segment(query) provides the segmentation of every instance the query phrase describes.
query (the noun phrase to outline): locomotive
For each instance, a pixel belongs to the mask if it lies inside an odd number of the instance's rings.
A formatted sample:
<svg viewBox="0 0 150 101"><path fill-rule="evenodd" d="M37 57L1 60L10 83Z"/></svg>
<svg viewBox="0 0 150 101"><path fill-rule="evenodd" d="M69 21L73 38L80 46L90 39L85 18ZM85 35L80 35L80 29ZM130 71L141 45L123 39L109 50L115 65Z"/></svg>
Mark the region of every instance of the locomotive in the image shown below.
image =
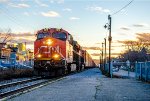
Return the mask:
<svg viewBox="0 0 150 101"><path fill-rule="evenodd" d="M36 39L34 43L34 71L36 75L53 76L57 75L61 75L72 72L73 71L80 71L84 69L84 68L91 67L95 66L95 63L87 52L87 51L82 49L82 48L78 43L77 41L73 40L73 39L72 35L65 30L61 28L62 29L54 28L47 28L39 30L36 34Z"/></svg>

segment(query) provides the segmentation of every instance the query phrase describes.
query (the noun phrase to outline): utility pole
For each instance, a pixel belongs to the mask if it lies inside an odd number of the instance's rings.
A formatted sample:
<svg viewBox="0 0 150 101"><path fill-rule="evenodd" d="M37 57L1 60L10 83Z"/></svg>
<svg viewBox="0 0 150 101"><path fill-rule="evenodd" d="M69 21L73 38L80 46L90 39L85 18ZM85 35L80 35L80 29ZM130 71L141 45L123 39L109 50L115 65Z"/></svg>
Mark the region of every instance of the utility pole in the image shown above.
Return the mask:
<svg viewBox="0 0 150 101"><path fill-rule="evenodd" d="M108 38L109 44L109 75L110 77L110 73L111 63L111 43L112 39L111 34L111 17L112 16L108 15L109 25L108 30L109 28L109 34Z"/></svg>
<svg viewBox="0 0 150 101"><path fill-rule="evenodd" d="M107 58L106 53L107 55L106 50L106 38L104 38L105 49L104 62L104 69L105 71L107 60Z"/></svg>
<svg viewBox="0 0 150 101"><path fill-rule="evenodd" d="M100 55L99 59L100 57L99 65L101 69L101 52L100 54Z"/></svg>
<svg viewBox="0 0 150 101"><path fill-rule="evenodd" d="M102 68L103 66L102 70L104 70L104 69L103 62L104 64L103 59L103 44L105 43L102 43Z"/></svg>
<svg viewBox="0 0 150 101"><path fill-rule="evenodd" d="M108 28L109 32L108 40L109 42L109 59L108 57L109 61L108 59L109 65L109 71L108 72L110 77L111 73L110 75L111 71L110 73L111 67L111 43L112 39L111 32L111 16L109 14L108 17L109 23L105 23L107 24L103 27L106 28Z"/></svg>

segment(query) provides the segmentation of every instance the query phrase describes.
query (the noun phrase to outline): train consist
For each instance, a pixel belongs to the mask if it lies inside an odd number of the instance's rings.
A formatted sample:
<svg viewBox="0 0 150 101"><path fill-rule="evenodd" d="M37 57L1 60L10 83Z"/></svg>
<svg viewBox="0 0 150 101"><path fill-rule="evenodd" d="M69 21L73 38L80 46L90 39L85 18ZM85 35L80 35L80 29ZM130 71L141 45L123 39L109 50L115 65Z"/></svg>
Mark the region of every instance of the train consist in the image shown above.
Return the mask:
<svg viewBox="0 0 150 101"><path fill-rule="evenodd" d="M88 67L94 67L95 65L94 61L92 59L85 49L84 51L80 45L79 45L77 41L73 40L73 38L71 34L66 31L62 29L52 28L44 28L46 29L39 30L36 35L37 38L36 39L34 43L34 68L35 74L39 75L52 76L57 75L61 75L66 73L70 73L72 71L80 71Z"/></svg>

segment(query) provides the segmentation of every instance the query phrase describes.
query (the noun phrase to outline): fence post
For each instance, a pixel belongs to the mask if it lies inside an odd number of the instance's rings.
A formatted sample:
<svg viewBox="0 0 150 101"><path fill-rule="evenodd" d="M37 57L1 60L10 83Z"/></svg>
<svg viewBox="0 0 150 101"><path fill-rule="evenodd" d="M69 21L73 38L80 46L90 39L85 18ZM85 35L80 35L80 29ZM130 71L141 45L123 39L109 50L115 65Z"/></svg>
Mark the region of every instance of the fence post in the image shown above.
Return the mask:
<svg viewBox="0 0 150 101"><path fill-rule="evenodd" d="M110 71L111 77L112 79L113 73L113 62L111 60L111 63L110 68L111 66Z"/></svg>
<svg viewBox="0 0 150 101"><path fill-rule="evenodd" d="M135 77L137 80L137 72L138 64L136 60L135 65Z"/></svg>
<svg viewBox="0 0 150 101"><path fill-rule="evenodd" d="M107 74L108 72L108 66L106 62L106 67L105 70Z"/></svg>
<svg viewBox="0 0 150 101"><path fill-rule="evenodd" d="M142 78L142 63L140 63L140 81Z"/></svg>
<svg viewBox="0 0 150 101"><path fill-rule="evenodd" d="M128 78L130 78L130 73L129 75L130 69L130 61L128 59L126 62L126 65L128 69Z"/></svg>
<svg viewBox="0 0 150 101"><path fill-rule="evenodd" d="M147 77L148 73L147 72L147 66L148 68L147 63L146 61L145 63L145 81L147 81Z"/></svg>
<svg viewBox="0 0 150 101"><path fill-rule="evenodd" d="M150 73L149 74L150 71L150 67L148 65L147 72L147 81L150 81L150 79L149 75Z"/></svg>

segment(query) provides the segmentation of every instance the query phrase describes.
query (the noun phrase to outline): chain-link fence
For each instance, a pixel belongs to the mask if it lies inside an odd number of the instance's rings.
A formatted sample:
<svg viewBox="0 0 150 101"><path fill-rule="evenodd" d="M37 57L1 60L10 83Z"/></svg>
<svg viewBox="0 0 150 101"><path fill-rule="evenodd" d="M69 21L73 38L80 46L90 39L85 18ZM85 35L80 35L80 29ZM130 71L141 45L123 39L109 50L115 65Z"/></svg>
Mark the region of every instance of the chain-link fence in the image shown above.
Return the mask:
<svg viewBox="0 0 150 101"><path fill-rule="evenodd" d="M130 62L130 63L127 63L127 62L113 62L112 60L111 65L112 65L112 69L114 69L114 68L119 68L120 69L128 71L128 69L130 70L131 72L134 72L135 71L135 62ZM106 63L106 64L100 64L100 68L102 68L103 69L103 66L105 71L108 71L108 68L109 68L109 63ZM129 68L128 68L129 67Z"/></svg>
<svg viewBox="0 0 150 101"><path fill-rule="evenodd" d="M118 62L112 61L110 65L110 72L111 76L125 77L126 79L126 77L131 78L135 78L135 63L132 63L128 61L129 62ZM101 70L105 72L103 73L109 73L109 63L100 65L101 66Z"/></svg>
<svg viewBox="0 0 150 101"><path fill-rule="evenodd" d="M110 72L111 76L116 75L124 77L130 77L146 81L150 82L150 61L148 62L136 62L130 63L130 65L127 64L127 62L113 62L112 60L110 67ZM106 64L102 64L100 65L100 69L106 73L109 73L109 65L108 63Z"/></svg>

